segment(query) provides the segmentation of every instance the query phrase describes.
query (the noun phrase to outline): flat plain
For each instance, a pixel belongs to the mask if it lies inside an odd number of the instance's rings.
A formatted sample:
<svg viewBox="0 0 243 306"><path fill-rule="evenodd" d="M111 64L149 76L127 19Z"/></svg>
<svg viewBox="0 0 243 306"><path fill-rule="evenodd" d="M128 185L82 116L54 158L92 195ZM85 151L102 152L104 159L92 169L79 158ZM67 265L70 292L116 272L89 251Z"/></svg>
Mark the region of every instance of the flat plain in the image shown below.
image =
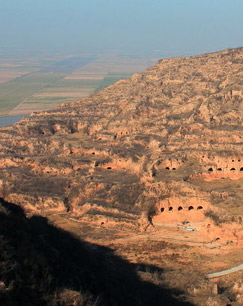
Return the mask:
<svg viewBox="0 0 243 306"><path fill-rule="evenodd" d="M93 57L85 55L77 56L47 58L29 58L25 59L17 58L0 58L0 116L9 116L27 114L38 111L53 109L56 105L86 97L108 86L121 79L126 79L133 73L142 71L157 60L149 58L125 58L117 56L107 56Z"/></svg>

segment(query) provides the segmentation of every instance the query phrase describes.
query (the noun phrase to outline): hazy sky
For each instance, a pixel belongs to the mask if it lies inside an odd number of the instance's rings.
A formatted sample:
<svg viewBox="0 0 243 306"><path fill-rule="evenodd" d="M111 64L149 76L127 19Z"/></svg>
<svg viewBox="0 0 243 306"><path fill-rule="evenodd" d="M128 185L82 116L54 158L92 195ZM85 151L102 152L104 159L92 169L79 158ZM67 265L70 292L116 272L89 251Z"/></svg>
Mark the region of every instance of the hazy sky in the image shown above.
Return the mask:
<svg viewBox="0 0 243 306"><path fill-rule="evenodd" d="M193 54L243 46L243 0L0 0L0 51L31 53L43 52L51 54L55 52L65 53L94 52L117 50L124 54L137 53L141 55L152 54L159 56L169 56Z"/></svg>

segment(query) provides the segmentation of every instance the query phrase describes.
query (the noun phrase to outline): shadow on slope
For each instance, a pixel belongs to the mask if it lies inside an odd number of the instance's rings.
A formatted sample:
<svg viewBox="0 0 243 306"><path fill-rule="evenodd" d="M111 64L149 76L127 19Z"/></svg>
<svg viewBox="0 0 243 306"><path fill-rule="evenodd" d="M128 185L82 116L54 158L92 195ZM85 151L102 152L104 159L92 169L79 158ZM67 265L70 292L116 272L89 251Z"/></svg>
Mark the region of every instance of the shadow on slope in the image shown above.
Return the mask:
<svg viewBox="0 0 243 306"><path fill-rule="evenodd" d="M184 293L154 285L149 282L142 281L137 274L137 267L117 256L108 248L83 242L71 234L48 223L47 219L39 216L27 218L19 206L0 200L0 306L31 305L64 305L68 306L75 305L118 305L147 305L192 305L177 298Z"/></svg>

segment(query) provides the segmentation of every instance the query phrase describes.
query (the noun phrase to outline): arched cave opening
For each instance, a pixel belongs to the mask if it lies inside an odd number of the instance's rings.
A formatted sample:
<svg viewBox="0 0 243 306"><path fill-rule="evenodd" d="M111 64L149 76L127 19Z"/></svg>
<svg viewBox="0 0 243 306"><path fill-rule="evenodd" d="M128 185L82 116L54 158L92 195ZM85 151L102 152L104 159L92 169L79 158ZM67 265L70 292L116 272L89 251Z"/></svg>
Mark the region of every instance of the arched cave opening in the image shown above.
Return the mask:
<svg viewBox="0 0 243 306"><path fill-rule="evenodd" d="M170 168L168 167L164 168L167 170L170 170Z"/></svg>
<svg viewBox="0 0 243 306"><path fill-rule="evenodd" d="M163 207L159 210L162 212L164 212L164 208Z"/></svg>
<svg viewBox="0 0 243 306"><path fill-rule="evenodd" d="M177 168L172 168L173 171L177 170L175 169Z"/></svg>
<svg viewBox="0 0 243 306"><path fill-rule="evenodd" d="M108 170L111 170L113 168L111 167L107 167Z"/></svg>
<svg viewBox="0 0 243 306"><path fill-rule="evenodd" d="M203 208L203 206L199 206L198 205L197 210L202 210Z"/></svg>
<svg viewBox="0 0 243 306"><path fill-rule="evenodd" d="M240 171L243 171L243 167L242 168L241 166Z"/></svg>
<svg viewBox="0 0 243 306"><path fill-rule="evenodd" d="M193 206L189 206L188 209L189 210L193 210L195 208Z"/></svg>
<svg viewBox="0 0 243 306"><path fill-rule="evenodd" d="M92 155L95 155L95 152L92 152Z"/></svg>
<svg viewBox="0 0 243 306"><path fill-rule="evenodd" d="M156 170L153 168L151 171L151 176L154 177L156 176Z"/></svg>
<svg viewBox="0 0 243 306"><path fill-rule="evenodd" d="M173 207L169 207L169 211L172 211L173 209Z"/></svg>
<svg viewBox="0 0 243 306"><path fill-rule="evenodd" d="M211 166L208 170L208 172L213 172L213 168Z"/></svg>
<svg viewBox="0 0 243 306"><path fill-rule="evenodd" d="M230 171L235 171L236 169L235 168L231 168Z"/></svg>
<svg viewBox="0 0 243 306"><path fill-rule="evenodd" d="M180 206L178 207L178 211L183 210L183 208L184 207Z"/></svg>
<svg viewBox="0 0 243 306"><path fill-rule="evenodd" d="M222 168L217 168L217 171L222 171Z"/></svg>

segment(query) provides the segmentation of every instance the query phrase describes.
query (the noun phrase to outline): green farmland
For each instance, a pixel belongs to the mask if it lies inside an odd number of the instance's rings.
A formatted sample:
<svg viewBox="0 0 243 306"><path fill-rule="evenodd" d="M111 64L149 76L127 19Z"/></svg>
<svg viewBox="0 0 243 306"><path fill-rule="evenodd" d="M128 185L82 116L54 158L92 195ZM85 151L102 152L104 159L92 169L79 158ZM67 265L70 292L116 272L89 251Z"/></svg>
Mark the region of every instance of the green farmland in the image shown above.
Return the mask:
<svg viewBox="0 0 243 306"><path fill-rule="evenodd" d="M122 79L126 79L133 73L146 68L148 64L146 60L123 59L118 57L97 59L90 57L72 57L61 59L32 59L28 60L14 59L0 59L0 116L29 114L34 111L48 110L59 104L80 99L88 96Z"/></svg>
<svg viewBox="0 0 243 306"><path fill-rule="evenodd" d="M109 73L102 81L95 90L95 92L99 91L109 86L122 79L126 79L132 74L126 73L120 73L122 74L114 73Z"/></svg>
<svg viewBox="0 0 243 306"><path fill-rule="evenodd" d="M31 98L33 94L42 90L43 90L49 86L54 84L60 79L66 75L59 73L52 73L54 74L46 73L32 73L15 79L3 84L0 84L0 111L4 111L6 112L12 109L21 103L27 102Z"/></svg>

